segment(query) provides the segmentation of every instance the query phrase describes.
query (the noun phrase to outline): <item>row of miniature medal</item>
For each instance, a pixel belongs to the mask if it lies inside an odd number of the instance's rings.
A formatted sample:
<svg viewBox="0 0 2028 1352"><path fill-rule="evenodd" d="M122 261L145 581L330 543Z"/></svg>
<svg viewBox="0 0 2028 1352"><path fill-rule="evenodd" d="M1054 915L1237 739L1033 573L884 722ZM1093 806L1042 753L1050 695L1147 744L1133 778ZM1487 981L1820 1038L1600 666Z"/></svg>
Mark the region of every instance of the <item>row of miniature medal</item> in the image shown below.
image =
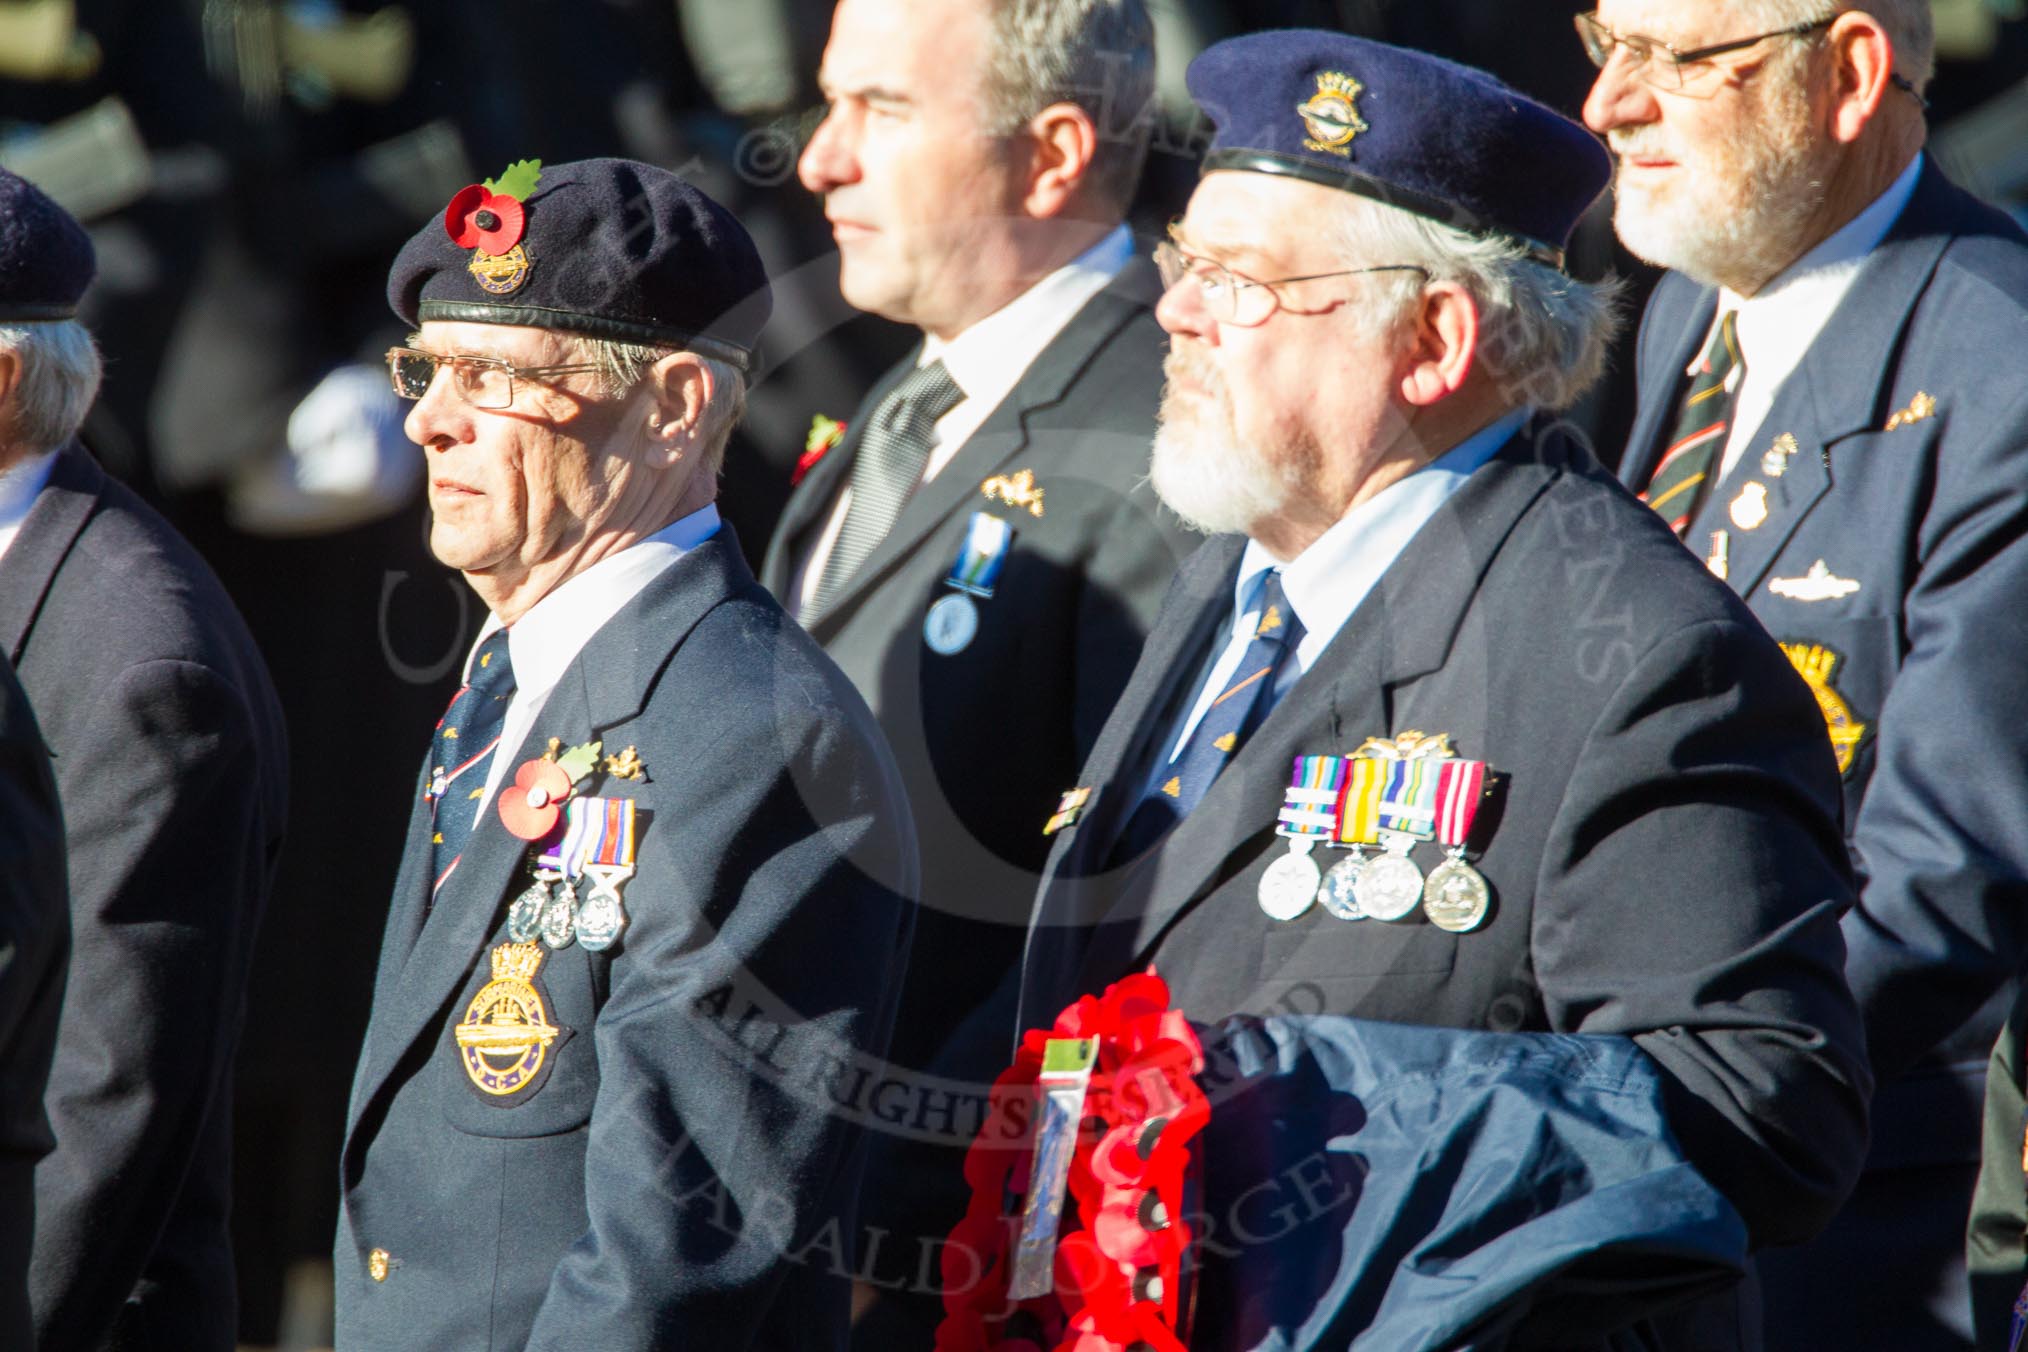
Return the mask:
<svg viewBox="0 0 2028 1352"><path fill-rule="evenodd" d="M633 875L636 832L636 803L630 798L581 798L566 802L567 829L532 862L534 881L508 908L508 934L514 942L527 943L539 938L552 949L562 949L577 941L590 951L604 951L616 941L628 921L620 890ZM579 901L580 882L589 879L590 893Z"/></svg>
<svg viewBox="0 0 2028 1352"><path fill-rule="evenodd" d="M1290 853L1273 863L1261 879L1257 898L1264 913L1279 921L1295 920L1316 903L1341 920L1404 921L1420 907L1432 923L1450 932L1467 932L1485 922L1491 907L1490 888L1464 854L1486 783L1486 763L1459 759L1374 757L1298 756L1275 833L1289 839ZM1446 858L1425 878L1409 854L1416 842L1433 839L1446 849ZM1351 852L1326 872L1311 854L1319 841Z"/></svg>

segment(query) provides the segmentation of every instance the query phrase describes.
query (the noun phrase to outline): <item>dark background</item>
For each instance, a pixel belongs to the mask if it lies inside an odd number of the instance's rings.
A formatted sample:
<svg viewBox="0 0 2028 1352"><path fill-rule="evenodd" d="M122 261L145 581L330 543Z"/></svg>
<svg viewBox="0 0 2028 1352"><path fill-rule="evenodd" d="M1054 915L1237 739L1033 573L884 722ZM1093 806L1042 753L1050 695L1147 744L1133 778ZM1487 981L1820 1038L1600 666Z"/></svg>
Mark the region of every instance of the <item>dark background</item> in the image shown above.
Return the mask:
<svg viewBox="0 0 2028 1352"><path fill-rule="evenodd" d="M261 941L239 1063L237 1217L245 1342L302 1348L327 1340L336 1154L415 765L483 612L459 579L430 560L414 450L394 447L377 498L345 524L280 523L234 507L252 482L302 474L287 451L289 414L325 374L349 363L372 363L404 334L384 305L385 270L402 241L462 186L519 159L627 155L677 169L742 216L780 281L747 428L728 459L722 507L757 564L813 413L847 416L872 378L911 344L913 333L844 309L822 213L793 180L795 149L817 114L814 78L831 6L810 0L402 0L0 0L0 162L37 178L87 219L102 259L87 318L109 356L105 389L86 436L106 465L160 506L217 568L261 642L290 718L293 810L287 849ZM1575 116L1592 79L1562 0L1159 0L1166 115L1134 222L1151 233L1181 209L1195 175L1181 59L1206 41L1247 29L1319 25L1374 36L1477 64ZM1961 180L1998 201L2028 201L2028 32L2010 0L1952 0L1936 5L1946 58L1932 94L1937 153ZM1573 271L1626 276L1634 315L1654 277L1616 248L1603 204L1579 235ZM1609 379L1578 417L1611 462L1632 414L1628 340ZM71 24L40 62L6 27L39 16ZM79 127L119 123L122 109L139 141L73 140Z"/></svg>

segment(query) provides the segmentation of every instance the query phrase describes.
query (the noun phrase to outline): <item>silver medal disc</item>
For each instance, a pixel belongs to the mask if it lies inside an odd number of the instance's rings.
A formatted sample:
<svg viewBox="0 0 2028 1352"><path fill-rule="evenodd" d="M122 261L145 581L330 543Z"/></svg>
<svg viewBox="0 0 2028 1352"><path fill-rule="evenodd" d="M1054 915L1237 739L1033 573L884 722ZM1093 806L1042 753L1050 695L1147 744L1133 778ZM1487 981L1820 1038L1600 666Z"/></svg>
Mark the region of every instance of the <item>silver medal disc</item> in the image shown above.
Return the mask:
<svg viewBox="0 0 2028 1352"><path fill-rule="evenodd" d="M575 937L577 905L574 890L569 885L558 887L544 910L541 923L541 938L551 949L562 949L574 942Z"/></svg>
<svg viewBox="0 0 2028 1352"><path fill-rule="evenodd" d="M1399 921L1413 914L1422 899L1424 879L1419 869L1405 853L1388 852L1368 859L1355 882L1355 893L1360 909L1368 916L1385 921Z"/></svg>
<svg viewBox="0 0 2028 1352"><path fill-rule="evenodd" d="M550 899L550 885L544 881L534 882L510 904L507 926L509 938L515 943L529 943L541 934L543 912Z"/></svg>
<svg viewBox="0 0 2028 1352"><path fill-rule="evenodd" d="M576 938L585 948L595 952L604 950L614 943L626 922L624 911L618 898L608 893L594 892L579 909L576 918Z"/></svg>
<svg viewBox="0 0 2028 1352"><path fill-rule="evenodd" d="M1293 920L1307 911L1316 898L1321 878L1319 866L1306 850L1287 854L1270 865L1259 883L1258 898L1262 911L1277 921Z"/></svg>
<svg viewBox="0 0 2028 1352"><path fill-rule="evenodd" d="M1451 857L1432 870L1423 889L1423 907L1431 922L1446 931L1461 933L1474 929L1485 921L1490 911L1490 889L1484 877L1464 859Z"/></svg>
<svg viewBox="0 0 2028 1352"><path fill-rule="evenodd" d="M1368 861L1364 855L1353 854L1335 864L1325 874L1318 892L1318 902L1332 915L1342 920L1357 921L1367 918L1357 899L1356 888L1358 877Z"/></svg>
<svg viewBox="0 0 2028 1352"><path fill-rule="evenodd" d="M955 592L942 598L931 607L924 624L924 638L927 645L939 655L950 656L961 652L971 643L979 628L978 606L969 594Z"/></svg>

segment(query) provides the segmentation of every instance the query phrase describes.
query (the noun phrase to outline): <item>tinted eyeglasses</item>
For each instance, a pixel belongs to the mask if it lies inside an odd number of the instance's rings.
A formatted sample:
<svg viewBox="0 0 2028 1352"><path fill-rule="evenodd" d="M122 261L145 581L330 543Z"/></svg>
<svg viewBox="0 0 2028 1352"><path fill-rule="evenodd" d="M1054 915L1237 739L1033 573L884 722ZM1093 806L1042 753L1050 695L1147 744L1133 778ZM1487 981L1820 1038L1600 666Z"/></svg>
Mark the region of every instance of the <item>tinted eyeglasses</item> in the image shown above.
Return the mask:
<svg viewBox="0 0 2028 1352"><path fill-rule="evenodd" d="M1611 62L1617 49L1627 51L1631 76L1654 88L1672 91L1681 90L1689 80L1702 73L1703 64L1714 57L1751 48L1757 44L1777 38L1808 36L1828 29L1836 20L1836 14L1813 22L1697 48L1680 51L1659 40L1636 34L1619 34L1602 23L1595 12L1575 15L1575 25L1586 53L1595 66L1603 71Z"/></svg>
<svg viewBox="0 0 2028 1352"><path fill-rule="evenodd" d="M426 396L440 367L449 367L454 391L469 404L482 409L497 410L510 407L516 398L516 379L535 379L562 374L597 371L598 365L584 363L518 367L495 358L458 354L440 355L402 346L389 349L387 358L393 390L401 399L418 400Z"/></svg>

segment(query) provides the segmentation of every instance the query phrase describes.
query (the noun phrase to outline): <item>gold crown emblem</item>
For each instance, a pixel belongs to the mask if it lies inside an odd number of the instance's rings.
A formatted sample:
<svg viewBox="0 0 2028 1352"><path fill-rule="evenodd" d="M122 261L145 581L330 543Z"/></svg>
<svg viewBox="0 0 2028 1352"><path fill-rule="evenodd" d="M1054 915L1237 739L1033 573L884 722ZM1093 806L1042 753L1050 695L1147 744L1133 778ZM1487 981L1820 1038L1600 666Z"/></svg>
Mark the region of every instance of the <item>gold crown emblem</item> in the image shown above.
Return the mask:
<svg viewBox="0 0 2028 1352"><path fill-rule="evenodd" d="M544 960L544 950L538 942L501 944L491 951L492 980L496 981L509 980L530 981L536 976Z"/></svg>
<svg viewBox="0 0 2028 1352"><path fill-rule="evenodd" d="M1317 74L1317 91L1296 110L1310 136L1304 143L1307 149L1346 156L1350 154L1348 147L1357 134L1369 130L1369 126L1358 113L1355 100L1365 91L1363 85L1351 76L1338 72L1325 71Z"/></svg>
<svg viewBox="0 0 2028 1352"><path fill-rule="evenodd" d="M1797 670L1811 686L1828 685L1833 671L1840 659L1839 654L1821 645L1798 644L1782 645Z"/></svg>

